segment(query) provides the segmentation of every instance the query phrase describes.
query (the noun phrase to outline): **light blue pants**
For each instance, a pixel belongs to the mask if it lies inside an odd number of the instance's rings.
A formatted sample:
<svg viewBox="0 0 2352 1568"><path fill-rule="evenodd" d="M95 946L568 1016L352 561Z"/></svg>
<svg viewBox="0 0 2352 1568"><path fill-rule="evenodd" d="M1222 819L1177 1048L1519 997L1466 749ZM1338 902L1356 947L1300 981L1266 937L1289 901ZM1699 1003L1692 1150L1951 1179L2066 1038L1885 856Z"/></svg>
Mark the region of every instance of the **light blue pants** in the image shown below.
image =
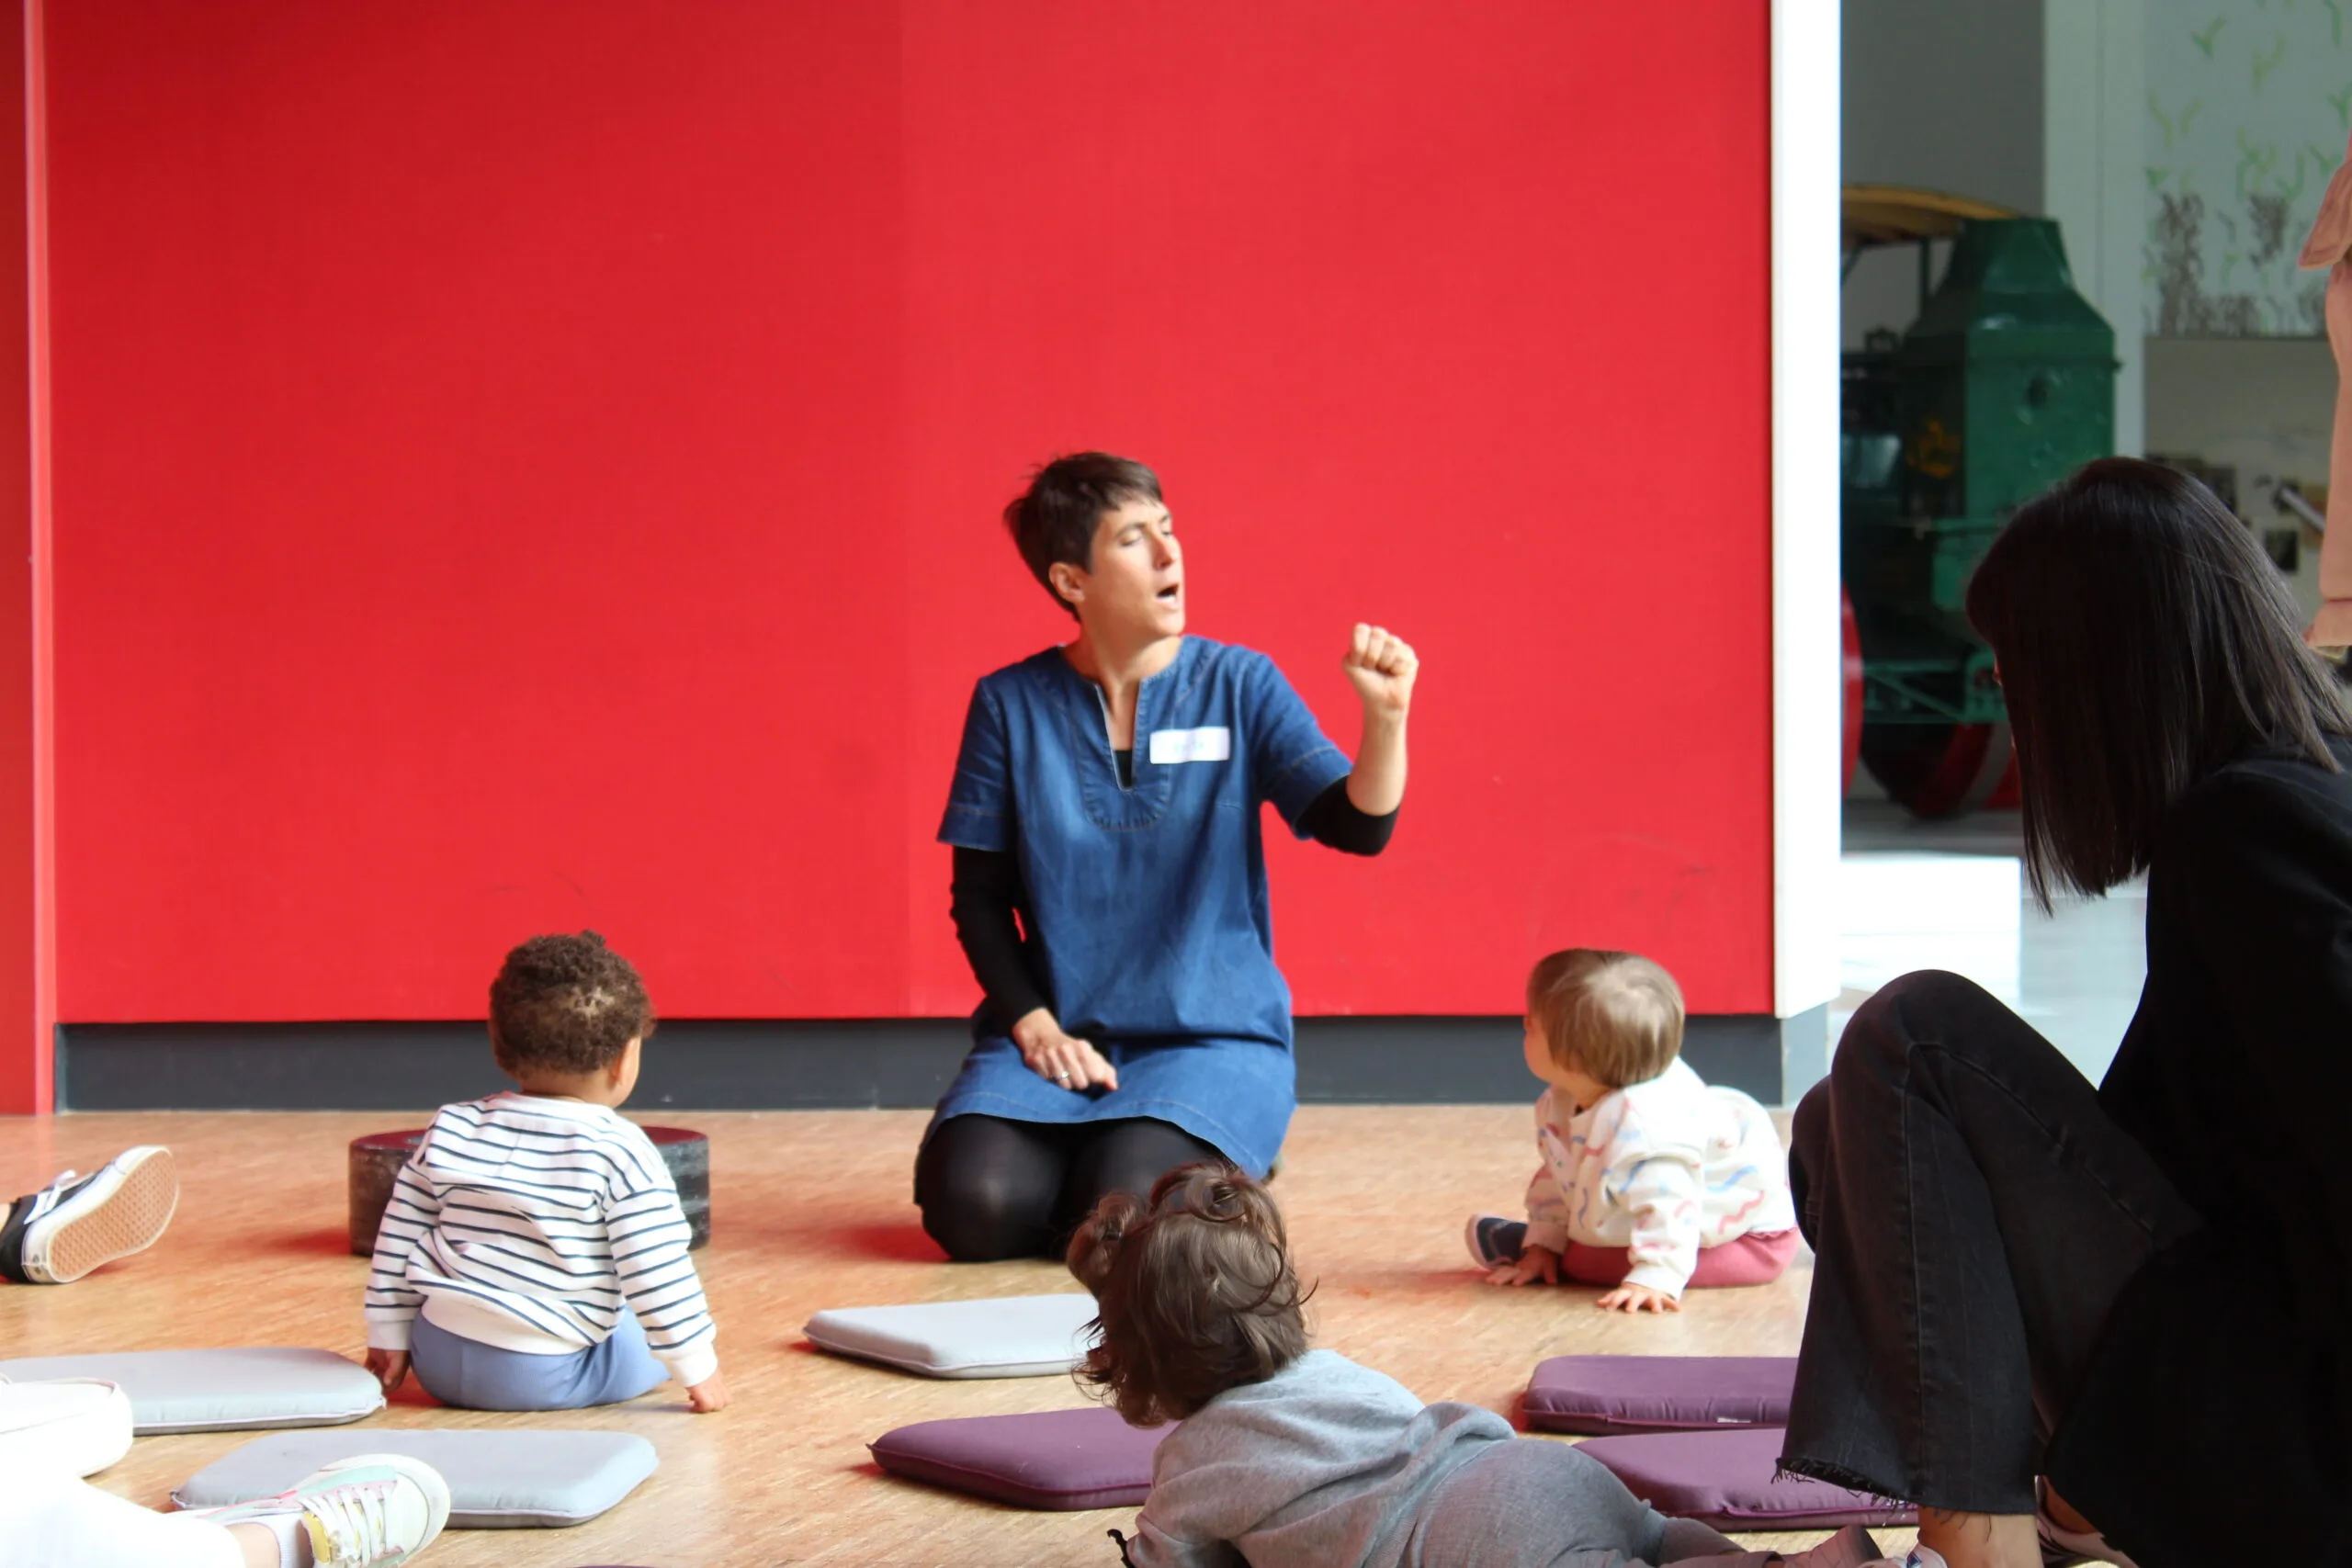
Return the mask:
<svg viewBox="0 0 2352 1568"><path fill-rule="evenodd" d="M538 1354L490 1346L441 1329L421 1315L412 1323L411 1365L424 1389L447 1406L487 1411L523 1412L563 1410L624 1402L654 1391L670 1379L668 1369L651 1355L635 1316L625 1310L610 1337L597 1346L569 1354Z"/></svg>

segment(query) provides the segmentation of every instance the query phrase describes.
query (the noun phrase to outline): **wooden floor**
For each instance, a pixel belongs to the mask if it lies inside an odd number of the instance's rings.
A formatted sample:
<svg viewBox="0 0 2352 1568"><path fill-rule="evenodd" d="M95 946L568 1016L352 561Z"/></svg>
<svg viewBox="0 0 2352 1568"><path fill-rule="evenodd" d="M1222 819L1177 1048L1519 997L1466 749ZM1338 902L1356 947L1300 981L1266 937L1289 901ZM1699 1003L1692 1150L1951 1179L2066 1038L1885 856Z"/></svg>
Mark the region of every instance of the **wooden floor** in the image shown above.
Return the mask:
<svg viewBox="0 0 2352 1568"><path fill-rule="evenodd" d="M660 1472L605 1518L571 1530L451 1532L424 1559L435 1568L820 1563L1102 1568L1115 1560L1102 1532L1125 1513L1047 1514L1006 1509L882 1476L863 1446L886 1429L921 1418L1072 1407L1084 1397L1067 1379L933 1382L814 1353L798 1326L821 1307L1016 1294L1069 1288L1066 1274L1045 1263L950 1267L918 1229L908 1178L923 1112L854 1111L647 1116L702 1128L712 1138L714 1243L696 1256L711 1296L734 1405L718 1416L693 1416L673 1388L627 1406L538 1417L446 1412L410 1386L377 1425L609 1427L643 1433L662 1453ZM1510 1414L1536 1360L1566 1352L1794 1354L1809 1277L1804 1262L1769 1288L1691 1292L1680 1315L1635 1319L1596 1313L1587 1289L1500 1291L1478 1280L1462 1248L1463 1219L1474 1210L1512 1213L1532 1164L1527 1107L1307 1108L1298 1115L1274 1189L1288 1216L1303 1274L1320 1282L1309 1311L1317 1341L1396 1377L1426 1400L1460 1399ZM364 1261L345 1252L345 1146L352 1136L419 1122L373 1114L81 1114L50 1120L0 1119L0 1193L27 1192L68 1166L88 1171L127 1145L162 1142L177 1152L184 1192L173 1230L154 1249L67 1288L0 1287L0 1356L279 1343L362 1353ZM164 1506L170 1487L252 1434L152 1437L94 1483L147 1506ZM1816 1537L1749 1537L1754 1545L1804 1545Z"/></svg>

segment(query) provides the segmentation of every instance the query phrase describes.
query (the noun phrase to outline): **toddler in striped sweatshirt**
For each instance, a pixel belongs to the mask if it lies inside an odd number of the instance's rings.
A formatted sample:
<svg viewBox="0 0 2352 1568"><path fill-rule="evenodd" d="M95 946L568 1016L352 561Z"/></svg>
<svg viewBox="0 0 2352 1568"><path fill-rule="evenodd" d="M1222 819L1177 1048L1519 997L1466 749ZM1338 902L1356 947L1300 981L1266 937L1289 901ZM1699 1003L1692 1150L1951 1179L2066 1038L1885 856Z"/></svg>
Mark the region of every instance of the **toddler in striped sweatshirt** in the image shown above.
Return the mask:
<svg viewBox="0 0 2352 1568"><path fill-rule="evenodd" d="M569 1409L635 1399L675 1378L698 1413L720 1410L729 1400L715 1350L715 1329L689 1250L690 1229L665 1164L643 1132L615 1111L633 1089L653 1011L638 972L593 932L537 937L510 952L491 989L491 1039L497 1063L517 1089L441 1109L399 1179L380 1226L366 1297L369 1368L391 1394L413 1370L425 1391L450 1406L509 1412Z"/></svg>

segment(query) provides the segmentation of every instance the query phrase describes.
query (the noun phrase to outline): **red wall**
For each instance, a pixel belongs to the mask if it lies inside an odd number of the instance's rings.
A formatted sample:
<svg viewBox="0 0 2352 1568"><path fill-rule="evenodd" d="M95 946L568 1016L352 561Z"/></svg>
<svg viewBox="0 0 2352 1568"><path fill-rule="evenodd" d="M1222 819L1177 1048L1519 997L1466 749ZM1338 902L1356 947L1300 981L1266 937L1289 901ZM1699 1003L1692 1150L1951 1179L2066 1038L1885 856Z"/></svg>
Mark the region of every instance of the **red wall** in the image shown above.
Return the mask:
<svg viewBox="0 0 2352 1568"><path fill-rule="evenodd" d="M28 5L0 3L0 1114L46 1111L51 1102L55 996L47 858L42 850L50 799L48 661L45 653L48 553L46 514L35 497L40 343L34 332L37 272L40 150L28 132L39 120L37 74L27 72Z"/></svg>
<svg viewBox="0 0 2352 1568"><path fill-rule="evenodd" d="M1033 462L1094 445L1158 465L1189 545L1195 629L1274 654L1345 747L1356 722L1335 661L1351 620L1383 619L1423 650L1410 800L1390 854L1370 865L1282 842L1273 852L1280 950L1304 1012L1509 1012L1531 957L1581 940L1647 949L1678 969L1701 1010L1770 1010L1766 10L1420 0L808 1L76 0L50 17L62 1010L69 1021L469 1017L503 948L531 931L594 924L638 960L672 1016L944 1015L973 1000L945 913L946 852L931 843L971 681L1062 633L993 519Z"/></svg>

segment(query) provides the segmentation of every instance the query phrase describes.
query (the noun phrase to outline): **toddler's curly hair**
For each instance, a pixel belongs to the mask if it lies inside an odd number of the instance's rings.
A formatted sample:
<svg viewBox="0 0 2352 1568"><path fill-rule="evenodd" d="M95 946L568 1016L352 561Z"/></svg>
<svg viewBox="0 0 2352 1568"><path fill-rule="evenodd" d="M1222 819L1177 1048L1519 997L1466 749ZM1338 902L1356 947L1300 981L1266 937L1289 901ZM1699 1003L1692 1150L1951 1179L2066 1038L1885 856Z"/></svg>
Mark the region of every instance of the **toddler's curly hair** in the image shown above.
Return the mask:
<svg viewBox="0 0 2352 1568"><path fill-rule="evenodd" d="M1265 1188L1228 1163L1206 1162L1177 1168L1159 1178L1147 1201L1118 1191L1102 1198L1072 1239L1066 1259L1072 1274L1097 1298L1096 1341L1080 1371L1132 1426L1146 1427L1190 1416L1225 1390L1268 1378L1306 1351L1305 1301L1286 1249L1285 1229L1279 1210Z"/></svg>
<svg viewBox="0 0 2352 1568"><path fill-rule="evenodd" d="M534 1067L567 1075L599 1071L619 1059L630 1040L649 1035L655 1024L653 1010L639 973L626 958L609 949L597 932L536 936L511 950L490 988L490 1021L495 1060L510 1076Z"/></svg>

